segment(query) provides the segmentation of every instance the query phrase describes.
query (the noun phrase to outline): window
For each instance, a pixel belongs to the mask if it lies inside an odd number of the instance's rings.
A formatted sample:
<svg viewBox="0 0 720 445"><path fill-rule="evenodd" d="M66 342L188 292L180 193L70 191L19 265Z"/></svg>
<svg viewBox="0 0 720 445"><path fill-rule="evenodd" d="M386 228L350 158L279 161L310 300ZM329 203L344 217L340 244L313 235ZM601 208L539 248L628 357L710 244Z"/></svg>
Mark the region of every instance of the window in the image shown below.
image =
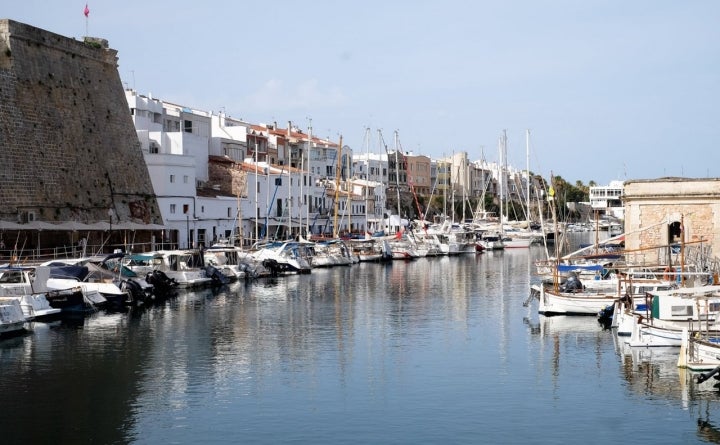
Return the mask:
<svg viewBox="0 0 720 445"><path fill-rule="evenodd" d="M227 217L230 218L231 216L231 209L229 206L227 209Z"/></svg>
<svg viewBox="0 0 720 445"><path fill-rule="evenodd" d="M671 315L674 316L682 316L691 317L693 314L693 310L692 306L671 306Z"/></svg>
<svg viewBox="0 0 720 445"><path fill-rule="evenodd" d="M184 120L184 132L191 133L193 132L193 128L192 121L190 120Z"/></svg>
<svg viewBox="0 0 720 445"><path fill-rule="evenodd" d="M170 204L170 212L171 214L175 214L176 212L176 205L174 204Z"/></svg>
<svg viewBox="0 0 720 445"><path fill-rule="evenodd" d="M183 177L183 181L186 185L188 183L189 177L188 175L184 175Z"/></svg>

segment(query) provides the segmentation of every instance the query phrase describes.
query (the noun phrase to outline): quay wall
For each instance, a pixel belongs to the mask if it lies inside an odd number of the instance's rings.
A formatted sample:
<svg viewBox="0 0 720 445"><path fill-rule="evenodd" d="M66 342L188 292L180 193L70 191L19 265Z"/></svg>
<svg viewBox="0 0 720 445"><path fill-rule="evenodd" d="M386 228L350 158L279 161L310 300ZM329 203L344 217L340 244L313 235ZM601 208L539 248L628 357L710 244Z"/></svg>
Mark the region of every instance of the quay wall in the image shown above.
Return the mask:
<svg viewBox="0 0 720 445"><path fill-rule="evenodd" d="M108 48L106 41L99 39L80 41L7 19L0 19L0 220L19 222L31 212L31 219L52 222L74 221L90 223L109 220L162 224L162 220L142 151L128 108L117 67L117 51Z"/></svg>

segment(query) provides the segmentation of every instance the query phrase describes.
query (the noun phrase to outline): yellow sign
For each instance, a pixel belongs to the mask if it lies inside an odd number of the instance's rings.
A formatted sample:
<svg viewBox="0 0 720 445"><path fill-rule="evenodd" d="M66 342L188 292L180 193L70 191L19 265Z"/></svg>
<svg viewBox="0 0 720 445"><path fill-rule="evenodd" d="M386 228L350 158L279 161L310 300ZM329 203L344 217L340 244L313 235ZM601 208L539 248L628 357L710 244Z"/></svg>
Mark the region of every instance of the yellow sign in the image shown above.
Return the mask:
<svg viewBox="0 0 720 445"><path fill-rule="evenodd" d="M555 194L554 188L551 185L548 192L549 196L553 197Z"/></svg>

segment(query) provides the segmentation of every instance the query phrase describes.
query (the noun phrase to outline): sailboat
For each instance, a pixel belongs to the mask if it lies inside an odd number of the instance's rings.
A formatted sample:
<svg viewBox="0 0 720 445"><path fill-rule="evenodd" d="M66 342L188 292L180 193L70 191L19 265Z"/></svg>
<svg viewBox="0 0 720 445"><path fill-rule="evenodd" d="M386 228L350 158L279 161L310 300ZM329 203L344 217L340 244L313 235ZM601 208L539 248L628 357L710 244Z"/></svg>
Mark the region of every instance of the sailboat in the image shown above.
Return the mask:
<svg viewBox="0 0 720 445"><path fill-rule="evenodd" d="M504 198L503 189L506 184L506 179L505 175L507 160L507 137L506 130L504 130L500 146L500 182L501 218L500 231L504 248L529 248L533 239L524 232L508 224L509 207L509 200ZM503 202L506 206L503 212ZM527 226L530 225L528 220ZM528 184L529 182L529 174L528 176Z"/></svg>

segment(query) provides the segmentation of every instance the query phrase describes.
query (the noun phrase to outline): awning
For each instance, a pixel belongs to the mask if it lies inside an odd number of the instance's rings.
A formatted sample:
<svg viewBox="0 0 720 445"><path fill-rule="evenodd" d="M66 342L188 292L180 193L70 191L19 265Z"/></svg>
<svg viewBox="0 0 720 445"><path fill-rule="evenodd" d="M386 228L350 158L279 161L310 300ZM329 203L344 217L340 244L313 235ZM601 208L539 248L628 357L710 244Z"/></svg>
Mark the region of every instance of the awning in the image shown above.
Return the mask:
<svg viewBox="0 0 720 445"><path fill-rule="evenodd" d="M165 226L157 224L147 224L131 222L110 223L106 221L101 221L89 224L76 221L69 221L53 223L38 220L22 224L9 221L0 221L0 230L15 230L20 231L24 230L35 231L98 231L119 230L129 230L133 231L140 230L164 230Z"/></svg>

